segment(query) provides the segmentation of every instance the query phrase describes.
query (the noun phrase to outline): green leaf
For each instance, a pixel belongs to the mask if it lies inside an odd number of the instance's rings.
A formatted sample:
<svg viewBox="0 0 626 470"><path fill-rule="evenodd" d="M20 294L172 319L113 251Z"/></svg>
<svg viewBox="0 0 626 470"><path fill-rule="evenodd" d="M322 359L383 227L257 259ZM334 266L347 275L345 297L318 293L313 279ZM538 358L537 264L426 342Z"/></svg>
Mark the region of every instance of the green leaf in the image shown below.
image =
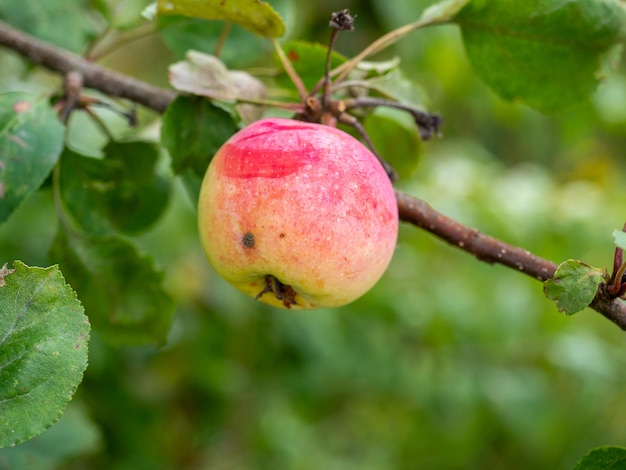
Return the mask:
<svg viewBox="0 0 626 470"><path fill-rule="evenodd" d="M95 24L92 19L89 3L89 0L20 1L5 0L0 2L0 19L9 23L23 31L59 46L77 53L83 52L95 34ZM58 22L50 20L62 18L62 28Z"/></svg>
<svg viewBox="0 0 626 470"><path fill-rule="evenodd" d="M615 245L623 250L626 250L626 233L622 230L614 230L613 232L613 236L615 244Z"/></svg>
<svg viewBox="0 0 626 470"><path fill-rule="evenodd" d="M223 20L239 24L256 34L265 37L279 37L284 35L285 27L280 16L268 3L256 0L231 0L227 1L219 0L157 0L158 14L163 15L177 15L214 20Z"/></svg>
<svg viewBox="0 0 626 470"><path fill-rule="evenodd" d="M16 260L13 270L2 269L1 277L4 285L0 287L0 447L12 446L39 434L58 420L81 380L87 364L87 347L90 326L83 309L71 287L66 284L57 266L47 268L29 267Z"/></svg>
<svg viewBox="0 0 626 470"><path fill-rule="evenodd" d="M179 96L170 104L163 117L163 123L161 133L161 143L169 152L172 158L172 168L178 174L189 172L200 178L203 178L209 163L215 153L238 129L231 115L222 109L215 106L204 98L191 96Z"/></svg>
<svg viewBox="0 0 626 470"><path fill-rule="evenodd" d="M434 4L424 10L420 17L420 21L425 23L432 24L450 21L465 6L473 0L445 0Z"/></svg>
<svg viewBox="0 0 626 470"><path fill-rule="evenodd" d="M559 265L553 278L544 282L544 293L550 299L556 302L558 309L568 315L574 314L582 310L590 304L593 300L600 284L605 281L607 275L605 271L591 267L579 261L573 260L568 260Z"/></svg>
<svg viewBox="0 0 626 470"><path fill-rule="evenodd" d="M397 101L420 108L424 108L428 100L427 95L422 87L407 77L402 70L396 69L382 75L372 76L366 80L367 85L371 93L375 93L385 98ZM417 124L413 120L414 126Z"/></svg>
<svg viewBox="0 0 626 470"><path fill-rule="evenodd" d="M101 14L107 22L107 26L119 30L128 30L138 26L142 23L144 23L146 18L141 15L146 8L146 0L125 0L122 9L118 3L107 0L90 0L90 6ZM153 8L156 9L156 4Z"/></svg>
<svg viewBox="0 0 626 470"><path fill-rule="evenodd" d="M61 196L68 211L83 230L94 234L105 235L119 231L129 234L135 234L147 229L161 216L167 204L169 193L169 185L166 179L155 172L155 168L159 155L156 146L146 142L125 142L123 143L109 143L103 150L105 158L101 159L83 156L66 149L61 158Z"/></svg>
<svg viewBox="0 0 626 470"><path fill-rule="evenodd" d="M574 468L574 470L617 470L626 468L626 448L617 446L603 446L592 450L581 459Z"/></svg>
<svg viewBox="0 0 626 470"><path fill-rule="evenodd" d="M302 80L308 90L311 90L323 76L325 69L327 50L327 46L325 45L303 41L290 41L282 46L286 56L291 62L295 70ZM346 58L334 50L331 56L331 69L335 68L345 62ZM279 77L280 84L285 88L289 89L293 89L293 85L289 77L283 71ZM279 63L278 58L275 60Z"/></svg>
<svg viewBox="0 0 626 470"><path fill-rule="evenodd" d="M155 269L152 260L139 254L134 246L123 239L112 237L82 236L68 234L60 227L50 252L51 259L58 261L66 277L78 293L95 329L113 343L142 345L163 344L170 327L175 303L164 290L162 285L163 275Z"/></svg>
<svg viewBox="0 0 626 470"><path fill-rule="evenodd" d="M602 55L620 40L626 21L626 12L618 0L527 0L523 2L516 0L476 0L471 2L456 15L455 20L461 27L466 50L470 60L478 74L498 95L507 100L516 100L545 112L554 112L574 103L587 99L594 90L598 82L598 72Z"/></svg>
<svg viewBox="0 0 626 470"><path fill-rule="evenodd" d="M379 107L372 113L367 116L364 123L365 129L380 154L387 162L391 164L401 178L409 177L416 169L419 161L421 146L421 142L415 122L410 115L403 111L383 107Z"/></svg>
<svg viewBox="0 0 626 470"><path fill-rule="evenodd" d="M132 234L138 233L148 228L158 220L163 213L167 205L170 190L168 180L156 172L156 167L159 157L157 146L147 142L134 141L136 142L110 142L103 150L107 162L117 165L118 169L113 188L108 194L106 202L106 213L115 228L125 233Z"/></svg>
<svg viewBox="0 0 626 470"><path fill-rule="evenodd" d="M192 204L197 207L200 192L203 180L203 178L195 174L190 171L184 171L181 175L182 182L189 197Z"/></svg>
<svg viewBox="0 0 626 470"><path fill-rule="evenodd" d="M106 216L107 210L107 196L113 190L115 178L118 168L114 163L102 159L84 156L66 148L61 157L60 170L60 191L65 208L82 229L95 234L107 234L113 231L111 223Z"/></svg>
<svg viewBox="0 0 626 470"><path fill-rule="evenodd" d="M222 22L218 22L180 16L161 16L156 19L160 35L167 46L174 54L177 59L183 59L189 50L195 50L207 53L213 53L217 47L219 39L225 27ZM230 28L227 39L221 46L220 58L226 63L234 67L245 67L271 52L271 45L266 41L260 40L257 36L236 24Z"/></svg>
<svg viewBox="0 0 626 470"><path fill-rule="evenodd" d="M61 158L61 195L66 208L82 229L91 233L103 235L120 231L130 234L138 233L150 227L162 214L167 204L169 192L169 185L166 179L155 172L155 167L158 160L158 151L154 145L146 142L127 142L123 143L109 143L103 150L105 158L101 159L83 156L66 149Z"/></svg>
<svg viewBox="0 0 626 470"><path fill-rule="evenodd" d="M25 93L9 93L0 95L0 223L6 220L21 202L42 184L56 163L62 148L64 136L64 128L46 101Z"/></svg>

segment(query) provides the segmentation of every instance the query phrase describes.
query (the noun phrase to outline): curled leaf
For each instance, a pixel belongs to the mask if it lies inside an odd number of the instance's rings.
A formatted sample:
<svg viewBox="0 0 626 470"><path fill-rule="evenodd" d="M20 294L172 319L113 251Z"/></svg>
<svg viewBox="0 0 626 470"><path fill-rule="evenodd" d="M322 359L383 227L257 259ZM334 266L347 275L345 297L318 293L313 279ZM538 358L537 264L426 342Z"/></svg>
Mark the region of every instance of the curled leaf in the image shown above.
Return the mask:
<svg viewBox="0 0 626 470"><path fill-rule="evenodd" d="M268 95L265 85L247 72L236 70L230 70L215 56L192 50L187 53L186 60L171 65L169 69L169 76L170 84L177 90L218 100L231 101L251 99L255 100L264 98ZM242 104L236 107L245 124L260 118L263 111L262 106Z"/></svg>

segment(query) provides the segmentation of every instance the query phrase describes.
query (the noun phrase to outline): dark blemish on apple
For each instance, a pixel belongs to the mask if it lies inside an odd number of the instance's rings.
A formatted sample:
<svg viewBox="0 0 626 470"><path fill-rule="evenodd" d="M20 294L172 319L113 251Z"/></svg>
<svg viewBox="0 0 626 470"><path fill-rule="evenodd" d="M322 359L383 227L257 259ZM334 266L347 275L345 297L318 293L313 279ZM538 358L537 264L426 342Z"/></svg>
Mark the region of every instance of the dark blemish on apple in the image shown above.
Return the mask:
<svg viewBox="0 0 626 470"><path fill-rule="evenodd" d="M280 233L279 237L282 238L286 237L285 236L285 234L284 233Z"/></svg>
<svg viewBox="0 0 626 470"><path fill-rule="evenodd" d="M255 244L255 239L254 235L250 232L246 232L242 238L242 245L246 248L254 248Z"/></svg>

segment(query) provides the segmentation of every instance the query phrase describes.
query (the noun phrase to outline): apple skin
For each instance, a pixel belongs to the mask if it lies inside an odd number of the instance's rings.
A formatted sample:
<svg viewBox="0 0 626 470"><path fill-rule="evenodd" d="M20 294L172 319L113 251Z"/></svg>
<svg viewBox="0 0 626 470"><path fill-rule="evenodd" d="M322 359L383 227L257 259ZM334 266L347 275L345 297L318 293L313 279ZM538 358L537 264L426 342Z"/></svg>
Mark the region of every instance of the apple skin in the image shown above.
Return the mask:
<svg viewBox="0 0 626 470"><path fill-rule="evenodd" d="M398 210L392 184L376 157L360 142L346 133L333 127L288 119L268 118L253 123L230 138L217 152L210 164L203 181L199 198L198 215L200 237L208 260L218 274L239 290L265 303L282 308L305 309L340 306L355 300L369 290L385 272L394 252L398 231Z"/></svg>

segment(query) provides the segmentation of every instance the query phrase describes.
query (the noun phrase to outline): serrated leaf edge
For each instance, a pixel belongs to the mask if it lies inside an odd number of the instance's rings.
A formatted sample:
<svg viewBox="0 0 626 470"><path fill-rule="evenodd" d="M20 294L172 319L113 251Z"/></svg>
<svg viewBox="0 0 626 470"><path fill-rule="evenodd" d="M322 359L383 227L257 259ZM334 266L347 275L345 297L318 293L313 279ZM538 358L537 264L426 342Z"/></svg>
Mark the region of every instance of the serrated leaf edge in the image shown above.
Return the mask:
<svg viewBox="0 0 626 470"><path fill-rule="evenodd" d="M84 312L84 308L79 300L76 291L66 281L60 269L58 264L54 264L46 268L28 265L19 260L13 261L13 269L7 269L11 274L22 269L40 269L51 274L55 274L55 270L59 274L63 289L68 292L75 301L79 303L85 324L87 324L87 330L84 337L85 339L84 346L87 350L90 337L91 325L88 318ZM67 406L75 394L78 387L83 381L84 375L89 363L88 353L85 359L85 366L80 373L75 385L70 388L66 401L60 404L55 417L54 417L37 432L29 436L24 436L12 443L9 447L12 447L40 435L56 423L62 417ZM5 263L2 269L6 267L8 263ZM0 445L0 448L8 447ZM46 382L42 382L39 386Z"/></svg>

